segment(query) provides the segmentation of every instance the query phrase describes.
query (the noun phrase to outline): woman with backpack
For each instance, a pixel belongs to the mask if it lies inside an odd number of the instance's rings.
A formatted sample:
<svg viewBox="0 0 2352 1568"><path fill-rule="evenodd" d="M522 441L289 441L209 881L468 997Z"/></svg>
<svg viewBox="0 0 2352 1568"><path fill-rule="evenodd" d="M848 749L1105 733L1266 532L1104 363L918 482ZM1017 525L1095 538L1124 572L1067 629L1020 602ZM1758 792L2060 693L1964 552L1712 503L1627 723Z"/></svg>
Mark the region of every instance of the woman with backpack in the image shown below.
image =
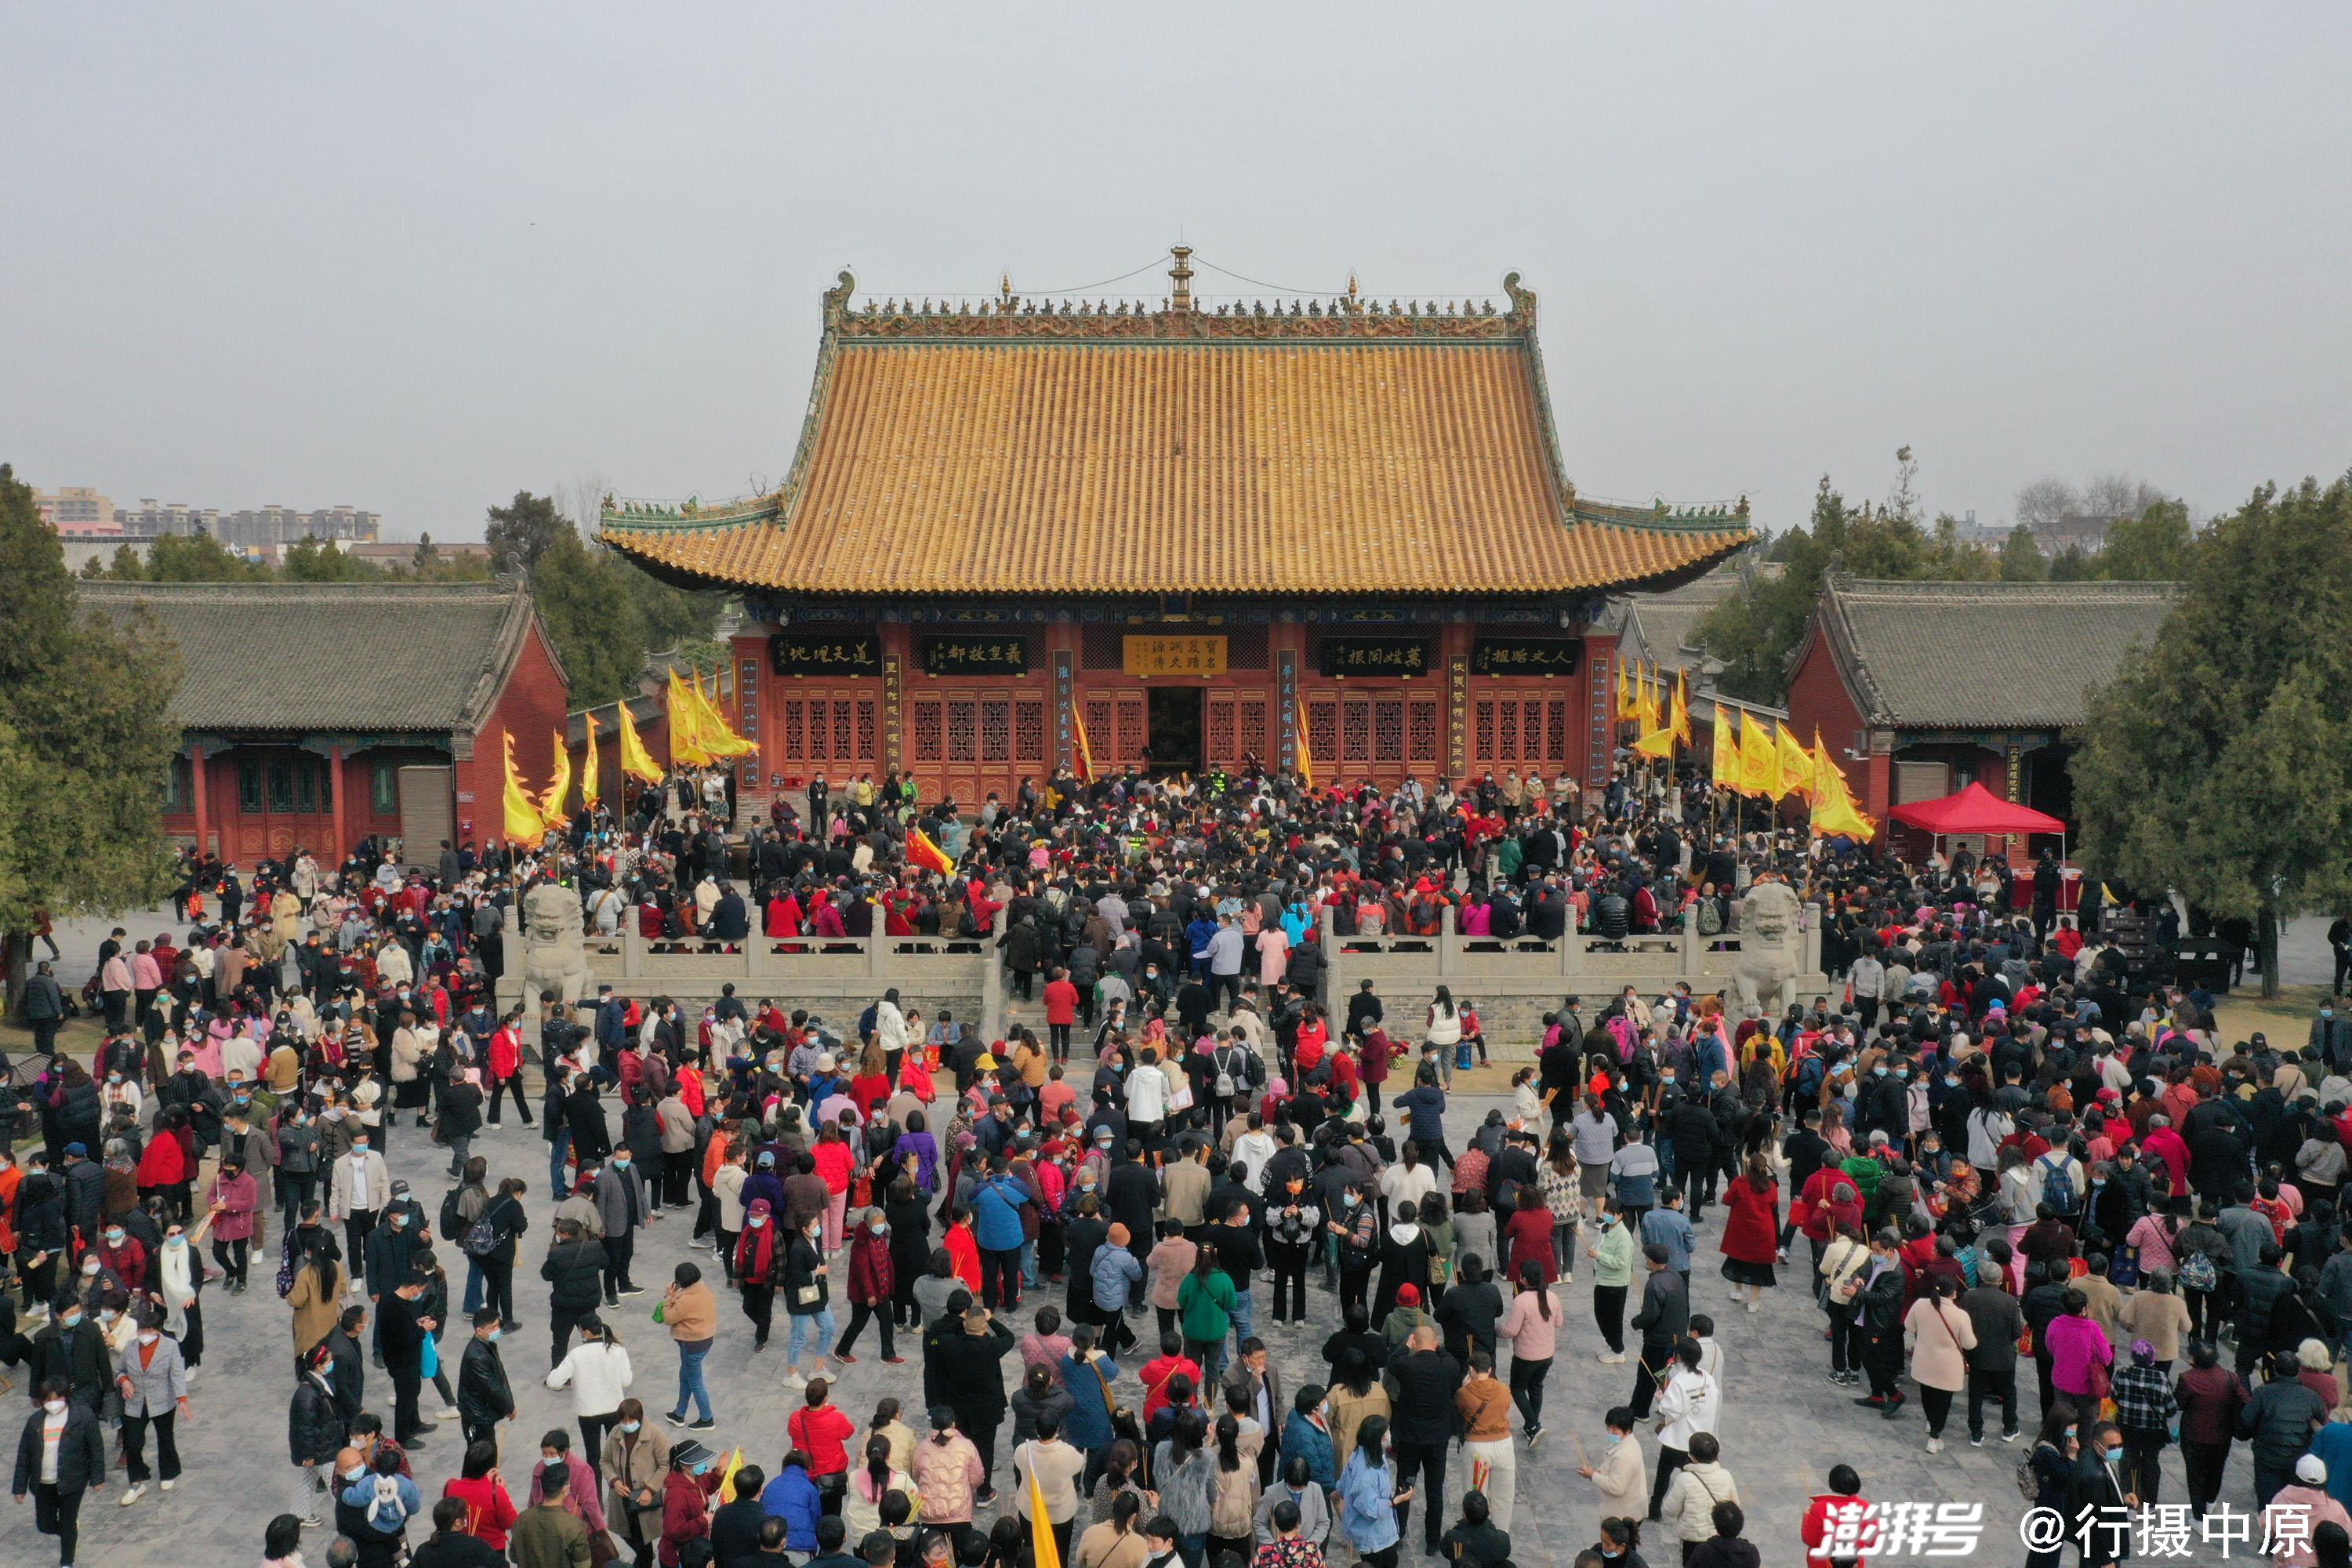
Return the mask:
<svg viewBox="0 0 2352 1568"><path fill-rule="evenodd" d="M510 1332L519 1327L513 1308L512 1281L519 1237L530 1228L522 1201L527 1192L527 1183L519 1177L506 1178L460 1237L460 1247L468 1258L469 1269L478 1268L482 1279L480 1302L497 1307L504 1330Z"/></svg>

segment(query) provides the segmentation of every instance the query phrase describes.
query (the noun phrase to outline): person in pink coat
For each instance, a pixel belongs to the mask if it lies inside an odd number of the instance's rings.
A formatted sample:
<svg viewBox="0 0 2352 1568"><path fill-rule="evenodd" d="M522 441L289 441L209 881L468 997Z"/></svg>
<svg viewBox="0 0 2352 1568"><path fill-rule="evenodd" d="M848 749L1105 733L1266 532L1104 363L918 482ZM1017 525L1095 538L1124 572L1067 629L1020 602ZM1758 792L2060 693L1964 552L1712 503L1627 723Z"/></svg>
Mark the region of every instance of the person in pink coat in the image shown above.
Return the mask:
<svg viewBox="0 0 2352 1568"><path fill-rule="evenodd" d="M2097 1403L2090 1397L2095 1368L2100 1369L2106 1382L2111 1382L2115 1349L2103 1328L2087 1315L2088 1299L2080 1289L2070 1288L2061 1296L2062 1314L2049 1324L2043 1334L2053 1361L2053 1388L2076 1401L2079 1408L2095 1409Z"/></svg>

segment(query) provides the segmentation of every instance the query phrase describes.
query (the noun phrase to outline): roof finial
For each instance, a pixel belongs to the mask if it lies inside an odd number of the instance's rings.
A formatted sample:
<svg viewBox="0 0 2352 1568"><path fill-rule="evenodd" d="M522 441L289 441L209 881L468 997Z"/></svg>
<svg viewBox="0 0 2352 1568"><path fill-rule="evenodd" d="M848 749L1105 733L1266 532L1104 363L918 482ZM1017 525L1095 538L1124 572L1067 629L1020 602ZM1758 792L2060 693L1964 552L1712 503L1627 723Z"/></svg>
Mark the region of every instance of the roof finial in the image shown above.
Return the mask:
<svg viewBox="0 0 2352 1568"><path fill-rule="evenodd" d="M1191 286L1194 273L1189 260L1192 251L1189 246L1180 244L1171 247L1173 262L1170 274L1173 286L1171 308L1175 313L1188 314L1192 311L1193 306Z"/></svg>
<svg viewBox="0 0 2352 1568"><path fill-rule="evenodd" d="M1359 294L1358 277L1352 269L1349 276L1347 289L1348 310L1353 314L1358 309Z"/></svg>
<svg viewBox="0 0 2352 1568"><path fill-rule="evenodd" d="M1013 291L1008 270L1001 272L1000 284L1000 296L1003 302L1009 307L1013 298Z"/></svg>

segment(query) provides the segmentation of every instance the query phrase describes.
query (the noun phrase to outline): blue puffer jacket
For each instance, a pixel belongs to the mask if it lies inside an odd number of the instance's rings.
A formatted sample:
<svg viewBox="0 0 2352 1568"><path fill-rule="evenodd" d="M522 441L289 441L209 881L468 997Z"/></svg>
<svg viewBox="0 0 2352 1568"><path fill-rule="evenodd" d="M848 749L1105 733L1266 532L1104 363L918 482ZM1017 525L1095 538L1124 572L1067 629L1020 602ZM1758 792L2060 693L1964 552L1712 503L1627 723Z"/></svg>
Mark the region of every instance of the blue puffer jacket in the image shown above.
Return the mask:
<svg viewBox="0 0 2352 1568"><path fill-rule="evenodd" d="M1280 1450L1286 1465L1294 1456L1307 1458L1310 1478L1317 1483L1328 1489L1337 1484L1335 1450L1331 1434L1295 1409L1288 1416L1283 1431Z"/></svg>
<svg viewBox="0 0 2352 1568"><path fill-rule="evenodd" d="M1027 1189L1011 1175L999 1175L983 1182L973 1193L971 1203L974 1217L975 1242L983 1251L1017 1251L1025 1239L1020 1211L1028 1195Z"/></svg>
<svg viewBox="0 0 2352 1568"><path fill-rule="evenodd" d="M787 1551L814 1553L817 1548L816 1531L822 1510L820 1491L806 1471L799 1466L789 1466L764 1488L759 1500L763 1512L787 1523Z"/></svg>

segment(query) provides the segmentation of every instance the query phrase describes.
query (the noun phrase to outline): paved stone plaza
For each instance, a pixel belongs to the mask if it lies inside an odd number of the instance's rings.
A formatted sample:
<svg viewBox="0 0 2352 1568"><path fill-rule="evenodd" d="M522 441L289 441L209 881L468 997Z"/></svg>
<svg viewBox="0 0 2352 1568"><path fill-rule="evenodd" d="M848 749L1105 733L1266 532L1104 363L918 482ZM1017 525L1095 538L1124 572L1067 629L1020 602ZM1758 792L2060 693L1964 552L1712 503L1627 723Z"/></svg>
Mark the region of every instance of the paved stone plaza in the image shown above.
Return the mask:
<svg viewBox="0 0 2352 1568"><path fill-rule="evenodd" d="M2016 1530L2022 1505L2011 1477L2034 1426L2029 1372L2021 1442L1970 1449L1958 1405L1942 1456L1928 1457L1916 1398L1890 1423L1853 1406L1849 1391L1830 1384L1820 1317L1794 1268L1753 1316L1738 1310L1718 1273L1719 1214L1702 1223L1694 1267L1693 1309L1714 1315L1727 1363L1721 1438L1767 1563L1797 1562L1796 1523L1832 1463L1855 1463L1873 1500L1984 1504L1983 1561L2021 1562ZM239 1564L257 1558L263 1524L288 1506L287 1406L291 1388L289 1317L272 1289L278 1236L273 1220L267 1263L256 1261L253 1290L241 1298L205 1292L205 1360L193 1393L194 1417L182 1436L186 1478L168 1497L153 1489L131 1510L117 1508L121 1479L111 1458L107 1492L85 1502L83 1564ZM1534 1454L1519 1449L1515 1557L1522 1563L1568 1563L1595 1539L1598 1512L1590 1486L1575 1474L1578 1441L1598 1453L1602 1411L1630 1395L1633 1367L1597 1365L1589 1267L1560 1290L1567 1309L1560 1351L1547 1387L1547 1439ZM492 1176L525 1178L531 1222L516 1270L517 1308L525 1326L502 1345L522 1408L506 1445L511 1487L521 1491L541 1432L573 1428L568 1395L546 1389L546 1288L536 1274L550 1235L547 1152L538 1129L509 1124L476 1141ZM719 1342L706 1365L720 1426L708 1436L772 1470L783 1453L783 1421L799 1398L782 1388L782 1321L774 1349L754 1358L748 1323L722 1287ZM689 1247L690 1215L667 1215L640 1237L634 1276L648 1291L610 1314L636 1366L633 1391L656 1416L675 1400L676 1355L649 1314L675 1263L690 1258L717 1277L711 1255ZM862 1430L878 1397L897 1395L919 1420L918 1366L885 1367L870 1331L838 1382L835 1400ZM1286 1393L1327 1374L1318 1352L1337 1314L1318 1282L1309 1298L1317 1320L1305 1330L1270 1325L1261 1293L1257 1327L1275 1352ZM393 1174L409 1179L430 1216L446 1188L446 1156L410 1123L394 1131L388 1150ZM54 1542L34 1534L30 1505L0 1511L0 1565L54 1563ZM459 1465L460 1443L451 1420L416 1458L420 1487L430 1501ZM1449 1141L1456 1147L1499 1099L1463 1094L1449 1108ZM2243 1505L2251 1500L2251 1473L2240 1445L2224 1496ZM389 1413L390 1379L370 1367L368 1408ZM2177 1450L2167 1458L2167 1498L2185 1498ZM1652 1563L1673 1563L1675 1547L1652 1537L1643 1552ZM6 1411L15 1424L28 1414L21 1372ZM102 928L61 933L62 946L94 945ZM1000 1489L1010 1478L1009 1423L998 1451ZM461 1288L464 1259L444 1243L437 1249ZM1447 1487L1450 1510L1465 1470L1458 1452ZM1063 1300L1055 1287L1032 1296L1030 1307ZM453 1367L464 1330L453 1328L446 1352ZM68 958L60 970L74 981L87 961ZM1418 1544L1418 1502L1407 1552Z"/></svg>

